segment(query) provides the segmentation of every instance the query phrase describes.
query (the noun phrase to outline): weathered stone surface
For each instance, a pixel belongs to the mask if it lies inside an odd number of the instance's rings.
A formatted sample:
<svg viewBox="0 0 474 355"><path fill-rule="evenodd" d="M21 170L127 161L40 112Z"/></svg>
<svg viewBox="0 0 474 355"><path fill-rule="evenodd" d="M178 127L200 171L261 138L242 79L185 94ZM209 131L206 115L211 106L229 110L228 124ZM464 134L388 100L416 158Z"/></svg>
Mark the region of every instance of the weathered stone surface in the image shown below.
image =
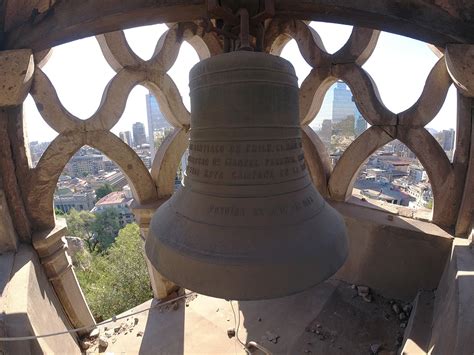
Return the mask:
<svg viewBox="0 0 474 355"><path fill-rule="evenodd" d="M397 121L396 115L385 107L380 97L376 84L367 72L361 67L351 63L352 64L338 64L333 67L333 75L347 83L353 94L354 100L359 110L365 119L372 125L395 125Z"/></svg>
<svg viewBox="0 0 474 355"><path fill-rule="evenodd" d="M19 241L15 230L14 229L11 217L6 199L3 191L0 185L0 254L5 252L14 251L17 249Z"/></svg>
<svg viewBox="0 0 474 355"><path fill-rule="evenodd" d="M72 327L63 311L62 306L50 284L35 251L29 246L21 244L15 256L11 273L12 277L7 284L6 291L0 299L0 311L3 315L3 325L8 336L18 336L39 335L63 331ZM51 353L57 353L80 354L80 349L73 335L66 334L53 337L40 338L31 342L6 342L2 344L8 354ZM0 255L1 259L5 255Z"/></svg>
<svg viewBox="0 0 474 355"><path fill-rule="evenodd" d="M334 278L358 285L366 285L372 290L389 298L411 301L420 289L433 289L437 287L443 271L444 264L448 257L453 238L440 228L430 223L394 216L394 221L387 221L385 212L345 203L331 203L343 216L347 226L349 241L349 255L347 261Z"/></svg>
<svg viewBox="0 0 474 355"><path fill-rule="evenodd" d="M470 97L474 97L474 45L454 44L450 44L446 46L445 58L449 73L459 90L465 95Z"/></svg>
<svg viewBox="0 0 474 355"><path fill-rule="evenodd" d="M22 50L0 51L0 107L9 107L21 105L26 97L30 89L32 76L34 71L34 60L31 50L21 49Z"/></svg>
<svg viewBox="0 0 474 355"><path fill-rule="evenodd" d="M84 240L78 237L68 236L65 237L67 244L67 251L73 262L73 264L75 264L77 260L76 258L76 254L85 250L85 245Z"/></svg>
<svg viewBox="0 0 474 355"><path fill-rule="evenodd" d="M427 77L423 91L416 103L409 108L398 115L399 119L399 124L414 127L424 126L430 122L438 113L443 106L448 90L452 83L452 81L449 75L444 58L440 58Z"/></svg>
<svg viewBox="0 0 474 355"><path fill-rule="evenodd" d="M151 173L157 187L158 192L158 196L160 199L167 198L173 194L176 174L178 168L182 157L189 145L189 131L182 128L176 128L173 132L167 136L158 149L152 166Z"/></svg>
<svg viewBox="0 0 474 355"><path fill-rule="evenodd" d="M0 109L0 184L3 188L8 207L5 206L9 211L16 232L21 242L29 243L31 240L30 222L28 218L25 204L23 200L22 191L29 174L29 169L24 140L21 108L17 107L9 109Z"/></svg>
<svg viewBox="0 0 474 355"><path fill-rule="evenodd" d="M302 139L303 149L305 156L305 161L312 178L313 183L324 197L328 197L328 180L332 169L329 156L323 143L312 129L308 126L302 126Z"/></svg>
<svg viewBox="0 0 474 355"><path fill-rule="evenodd" d="M442 148L432 135L424 128L413 128L400 125L397 129L397 138L407 146L417 157L426 170L429 177L433 192L434 198L433 216L432 218L434 223L445 226L449 226L454 225L456 218L459 199L454 182L454 175L453 168Z"/></svg>
<svg viewBox="0 0 474 355"><path fill-rule="evenodd" d="M44 13L34 12L36 1L29 4L21 12L21 16L7 17L7 31L6 42L7 48L33 48L39 50L76 39L102 33L110 32L125 28L161 22L191 21L206 17L207 7L204 0L185 1L181 0L160 0L152 2L145 0L102 0L100 10L88 3L65 2L59 1L55 6ZM474 11L467 1L459 2L449 0L449 13L444 5L442 6L431 1L411 0L394 4L392 0L380 0L375 3L370 0L363 0L349 3L345 0L325 0L316 2L312 0L295 1L276 0L276 14L281 17L290 15L300 19L333 22L338 22L383 30L409 36L444 47L448 43L474 43L474 27L471 20L474 15ZM32 13L37 14L33 18Z"/></svg>
<svg viewBox="0 0 474 355"><path fill-rule="evenodd" d="M435 301L433 317L431 340L429 346L432 354L470 354L474 349L474 338L471 333L474 328L474 249L470 240L456 238L453 243L452 251L446 264L443 275L435 294Z"/></svg>
<svg viewBox="0 0 474 355"><path fill-rule="evenodd" d="M45 272L55 291L71 323L75 327L93 327L95 323L78 282L72 266L71 260L66 251L67 249L66 242L64 237L66 233L66 226L64 220L58 220L54 229L36 233L33 237L33 246L37 251ZM85 330L78 333L83 334L88 332Z"/></svg>

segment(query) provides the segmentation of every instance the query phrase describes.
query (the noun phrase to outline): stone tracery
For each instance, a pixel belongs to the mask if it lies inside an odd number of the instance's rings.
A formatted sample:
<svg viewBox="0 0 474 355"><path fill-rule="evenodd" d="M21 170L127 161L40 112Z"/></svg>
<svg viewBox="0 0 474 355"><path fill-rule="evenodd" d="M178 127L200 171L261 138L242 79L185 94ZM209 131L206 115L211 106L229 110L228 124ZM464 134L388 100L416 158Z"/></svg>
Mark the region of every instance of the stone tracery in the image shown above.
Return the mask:
<svg viewBox="0 0 474 355"><path fill-rule="evenodd" d="M177 87L167 73L176 60L182 41L189 41L201 59L221 53L223 46L215 34L206 32L198 23L175 23L158 41L154 55L147 61L140 59L130 48L122 31L96 36L107 62L117 73L105 89L102 101L96 113L87 120L81 120L68 112L60 103L53 85L41 69L47 59L48 50L35 54L36 67L33 76L31 93L45 121L59 133L32 173L29 183L30 188L26 191L30 216L36 230L53 228L55 224L51 201L55 185L65 165L74 153L84 145L90 145L100 150L119 165L127 176L133 189L136 202L135 210L142 230L146 236L148 214L173 193L173 182L177 166L187 146L190 115L184 106ZM394 139L399 139L418 156L429 175L435 198L433 222L445 226L453 226L456 222L463 186L457 183L459 174L451 164L439 145L424 127L434 118L439 111L453 81L450 75L457 75L456 64L442 56L430 72L421 96L413 106L401 113L394 113L387 109L379 98L376 85L362 66L375 49L379 31L355 27L347 43L333 55L327 53L316 31L302 21L275 19L268 22L264 45L266 52L279 55L290 38L295 39L303 57L313 69L300 87L300 120L303 133L303 144L307 162L315 184L324 196L336 201L346 201L350 194L356 173L365 160L376 150ZM109 131L122 115L130 91L138 84L146 86L156 97L168 122L174 127L174 131L159 148L150 173L132 150ZM352 143L332 171L328 154L319 138L309 125L319 110L326 92L337 79L346 81L353 93L356 103L363 116L372 126ZM151 268L152 283L160 283L160 276ZM472 95L469 81L462 89Z"/></svg>

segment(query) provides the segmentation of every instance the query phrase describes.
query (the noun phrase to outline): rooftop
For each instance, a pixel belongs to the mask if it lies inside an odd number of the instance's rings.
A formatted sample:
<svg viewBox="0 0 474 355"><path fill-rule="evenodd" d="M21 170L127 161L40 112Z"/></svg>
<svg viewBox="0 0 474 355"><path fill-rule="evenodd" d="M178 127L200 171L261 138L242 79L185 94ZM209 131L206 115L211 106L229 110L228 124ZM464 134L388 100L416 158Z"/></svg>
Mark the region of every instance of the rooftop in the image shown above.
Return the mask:
<svg viewBox="0 0 474 355"><path fill-rule="evenodd" d="M105 196L100 199L96 204L96 206L116 205L118 204L127 203L131 202L132 198L127 198L124 192L122 191L114 191L116 192L112 192Z"/></svg>

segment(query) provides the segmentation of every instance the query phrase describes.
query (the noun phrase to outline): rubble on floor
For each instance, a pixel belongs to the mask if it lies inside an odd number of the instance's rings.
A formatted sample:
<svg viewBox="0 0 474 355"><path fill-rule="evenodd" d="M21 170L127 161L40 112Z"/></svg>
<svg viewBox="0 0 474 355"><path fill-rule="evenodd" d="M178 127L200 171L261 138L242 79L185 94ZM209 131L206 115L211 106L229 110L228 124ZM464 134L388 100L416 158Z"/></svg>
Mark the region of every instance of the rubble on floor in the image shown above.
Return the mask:
<svg viewBox="0 0 474 355"><path fill-rule="evenodd" d="M251 345L252 354L264 354L263 349L274 354L396 354L402 342L405 329L411 310L411 304L384 298L365 285L351 285L331 279L303 293L279 299L260 301L233 301L236 314L235 319L229 301L198 295L169 304L163 307L150 310L100 327L98 336L83 341L88 347L83 349L88 355L99 352L116 353L169 353L196 354L205 349L207 354L246 354L240 341ZM130 313L158 305L157 301L150 301L129 311ZM100 339L106 340L108 344L106 348L99 346Z"/></svg>

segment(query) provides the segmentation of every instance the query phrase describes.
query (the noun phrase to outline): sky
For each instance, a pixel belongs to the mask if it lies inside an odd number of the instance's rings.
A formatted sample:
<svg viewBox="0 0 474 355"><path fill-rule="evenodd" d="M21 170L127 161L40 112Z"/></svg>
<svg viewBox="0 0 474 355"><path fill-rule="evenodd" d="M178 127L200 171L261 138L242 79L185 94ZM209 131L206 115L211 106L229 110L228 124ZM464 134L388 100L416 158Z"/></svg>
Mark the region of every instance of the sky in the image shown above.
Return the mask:
<svg viewBox="0 0 474 355"><path fill-rule="evenodd" d="M383 32L380 36L375 51L363 67L371 76L376 84L382 100L387 108L396 113L403 111L415 103L422 91L428 74L438 59L425 43L405 37ZM86 119L93 115L99 106L104 89L115 74L105 60L95 38L91 37L55 47L51 58L42 69L52 82L64 107L78 118ZM154 25L125 30L125 35L130 46L142 59L150 59L159 38L168 28L164 25ZM188 76L189 71L199 60L196 51L187 43L183 43L176 62L168 73L175 82L181 94L185 106L189 109L189 99ZM122 131L131 130L133 122L143 122L146 128L146 105L145 96L149 91L141 86L136 86L129 95L125 111L117 124L113 127L112 132L117 134ZM24 110L29 141L51 142L58 134L46 124L37 110L32 98L29 94L24 105ZM345 44L351 33L352 26L314 22L310 24L318 32L328 52L332 54ZM447 98L439 114L427 127L438 130L456 128L456 89L452 86L449 91ZM301 84L311 69L302 57L294 39L283 50L282 57L291 61Z"/></svg>

